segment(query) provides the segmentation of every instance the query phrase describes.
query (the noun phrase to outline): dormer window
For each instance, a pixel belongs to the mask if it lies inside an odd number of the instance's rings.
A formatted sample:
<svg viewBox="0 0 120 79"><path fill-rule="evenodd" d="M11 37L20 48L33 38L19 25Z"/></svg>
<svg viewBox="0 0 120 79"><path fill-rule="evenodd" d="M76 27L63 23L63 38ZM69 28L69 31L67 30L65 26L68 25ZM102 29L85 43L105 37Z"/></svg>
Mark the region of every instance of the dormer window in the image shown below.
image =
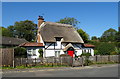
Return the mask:
<svg viewBox="0 0 120 79"><path fill-rule="evenodd" d="M62 41L60 40L64 37L55 37L56 41Z"/></svg>
<svg viewBox="0 0 120 79"><path fill-rule="evenodd" d="M56 41L61 41L61 38L56 38Z"/></svg>

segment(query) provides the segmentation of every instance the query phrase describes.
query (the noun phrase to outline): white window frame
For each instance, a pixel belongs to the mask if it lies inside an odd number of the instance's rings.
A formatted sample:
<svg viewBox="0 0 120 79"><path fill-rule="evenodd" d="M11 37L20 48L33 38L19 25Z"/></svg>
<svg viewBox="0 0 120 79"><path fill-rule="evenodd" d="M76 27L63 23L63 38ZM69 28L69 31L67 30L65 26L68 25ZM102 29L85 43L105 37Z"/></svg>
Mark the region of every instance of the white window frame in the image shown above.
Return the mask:
<svg viewBox="0 0 120 79"><path fill-rule="evenodd" d="M59 57L60 55L60 51L55 51L55 57Z"/></svg>
<svg viewBox="0 0 120 79"><path fill-rule="evenodd" d="M36 53L36 49L28 49L28 54L31 56L37 56Z"/></svg>

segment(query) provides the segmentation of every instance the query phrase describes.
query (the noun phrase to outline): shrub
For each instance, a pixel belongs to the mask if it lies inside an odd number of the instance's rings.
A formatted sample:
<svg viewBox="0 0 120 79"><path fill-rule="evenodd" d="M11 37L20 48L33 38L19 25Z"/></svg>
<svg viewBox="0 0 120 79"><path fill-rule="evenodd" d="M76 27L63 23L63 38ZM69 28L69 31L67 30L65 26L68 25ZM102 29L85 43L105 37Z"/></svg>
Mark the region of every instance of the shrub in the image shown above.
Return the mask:
<svg viewBox="0 0 120 79"><path fill-rule="evenodd" d="M88 60L90 59L85 59L85 63L84 64L85 66L89 66L89 65L93 64L92 61Z"/></svg>
<svg viewBox="0 0 120 79"><path fill-rule="evenodd" d="M92 64L93 63L89 60L89 56L91 56L91 53L82 53L81 56L85 56L85 61L84 65L87 66Z"/></svg>
<svg viewBox="0 0 120 79"><path fill-rule="evenodd" d="M114 51L109 54L111 55L117 55L118 53Z"/></svg>
<svg viewBox="0 0 120 79"><path fill-rule="evenodd" d="M39 57L43 57L43 49L39 49L38 51L40 55L39 56Z"/></svg>
<svg viewBox="0 0 120 79"><path fill-rule="evenodd" d="M14 56L17 57L21 57L26 58L27 56L27 52L26 48L20 47L15 47L14 50Z"/></svg>
<svg viewBox="0 0 120 79"><path fill-rule="evenodd" d="M82 53L81 56L86 56L87 58L92 55L91 54L91 53Z"/></svg>
<svg viewBox="0 0 120 79"><path fill-rule="evenodd" d="M98 50L94 50L94 54L96 55L100 55L99 54Z"/></svg>
<svg viewBox="0 0 120 79"><path fill-rule="evenodd" d="M115 45L112 43L101 43L98 48L98 53L101 55L110 55L111 52L115 51Z"/></svg>

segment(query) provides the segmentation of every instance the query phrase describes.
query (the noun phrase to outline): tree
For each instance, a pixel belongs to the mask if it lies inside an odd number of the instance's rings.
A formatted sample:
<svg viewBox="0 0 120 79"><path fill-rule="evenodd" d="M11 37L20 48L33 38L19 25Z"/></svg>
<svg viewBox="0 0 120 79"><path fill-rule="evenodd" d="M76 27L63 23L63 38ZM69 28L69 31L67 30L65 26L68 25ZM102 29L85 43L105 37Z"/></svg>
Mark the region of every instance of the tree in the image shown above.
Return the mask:
<svg viewBox="0 0 120 79"><path fill-rule="evenodd" d="M115 45L112 43L100 43L100 44L97 49L98 49L98 53L101 55L109 55L113 52L115 51Z"/></svg>
<svg viewBox="0 0 120 79"><path fill-rule="evenodd" d="M76 27L77 24L80 23L78 20L72 17L66 17L64 18L59 20L57 23L68 24L72 25L72 26Z"/></svg>
<svg viewBox="0 0 120 79"><path fill-rule="evenodd" d="M81 29L78 29L77 31L82 38L85 43L88 43L89 37L89 35Z"/></svg>
<svg viewBox="0 0 120 79"><path fill-rule="evenodd" d="M1 33L0 35L10 37L12 37L12 35L10 31L6 28L4 27L2 27L0 28L2 32Z"/></svg>
<svg viewBox="0 0 120 79"><path fill-rule="evenodd" d="M106 30L102 35L100 40L103 42L110 42L108 41L113 42L115 41L115 39L117 31L115 29L109 28L111 29Z"/></svg>
<svg viewBox="0 0 120 79"><path fill-rule="evenodd" d="M15 37L14 31L15 31L14 25L13 27L12 25L6 28L11 32L12 37Z"/></svg>
<svg viewBox="0 0 120 79"><path fill-rule="evenodd" d="M93 36L92 35L91 40L97 40L99 39L95 36Z"/></svg>
<svg viewBox="0 0 120 79"><path fill-rule="evenodd" d="M15 47L14 50L14 56L17 57L21 57L26 58L27 56L27 50L25 48L21 47Z"/></svg>
<svg viewBox="0 0 120 79"><path fill-rule="evenodd" d="M9 26L8 28L11 32L12 30L12 32L14 36L18 36L18 38L24 38L28 41L30 41L34 40L37 32L37 25L33 23L33 22L29 20L24 20L26 21L15 22L14 26Z"/></svg>

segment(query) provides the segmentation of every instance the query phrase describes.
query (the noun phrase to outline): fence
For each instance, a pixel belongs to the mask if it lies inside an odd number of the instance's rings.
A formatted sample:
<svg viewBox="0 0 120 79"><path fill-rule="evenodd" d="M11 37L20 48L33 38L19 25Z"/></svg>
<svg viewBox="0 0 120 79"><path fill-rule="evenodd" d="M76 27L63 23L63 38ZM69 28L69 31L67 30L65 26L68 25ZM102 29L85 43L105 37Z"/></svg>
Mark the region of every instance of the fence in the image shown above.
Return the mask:
<svg viewBox="0 0 120 79"><path fill-rule="evenodd" d="M13 65L14 53L14 49L12 48L1 48L0 51L1 51L0 54L0 58L2 61L0 63L3 65L8 65L12 66Z"/></svg>
<svg viewBox="0 0 120 79"><path fill-rule="evenodd" d="M99 56L101 55L97 55L95 56L90 56L89 59L91 61L94 63L107 63L108 62L119 63L119 57L120 55L105 55Z"/></svg>
<svg viewBox="0 0 120 79"><path fill-rule="evenodd" d="M16 58L14 59L15 63L15 66L22 66L20 65L29 66L38 66L51 65L51 66L56 65L62 65L71 66L73 62L71 57L63 57L57 58L53 57L49 57L47 58L38 58L36 59L37 58L33 59L28 58L30 59L26 58Z"/></svg>
<svg viewBox="0 0 120 79"><path fill-rule="evenodd" d="M85 56L77 58L71 58L69 55L68 57L64 56L66 57L61 57L57 58L53 57L43 58L34 59L26 58L14 58L14 65L17 66L23 66L21 65L28 66L41 66L50 65L48 66L52 65L50 66L59 65L74 66L83 66L85 63L86 58ZM102 56L98 55L96 56L90 56L89 59L91 62L96 63L105 63L109 62L118 63L119 61L119 59L120 55L104 55ZM9 49L9 52L6 53L4 52L7 51L7 50L2 50L4 51L3 55L1 56L3 56L2 59L3 57L2 64L5 65L11 65L12 67L13 63L13 52L12 54L13 50L11 49Z"/></svg>

